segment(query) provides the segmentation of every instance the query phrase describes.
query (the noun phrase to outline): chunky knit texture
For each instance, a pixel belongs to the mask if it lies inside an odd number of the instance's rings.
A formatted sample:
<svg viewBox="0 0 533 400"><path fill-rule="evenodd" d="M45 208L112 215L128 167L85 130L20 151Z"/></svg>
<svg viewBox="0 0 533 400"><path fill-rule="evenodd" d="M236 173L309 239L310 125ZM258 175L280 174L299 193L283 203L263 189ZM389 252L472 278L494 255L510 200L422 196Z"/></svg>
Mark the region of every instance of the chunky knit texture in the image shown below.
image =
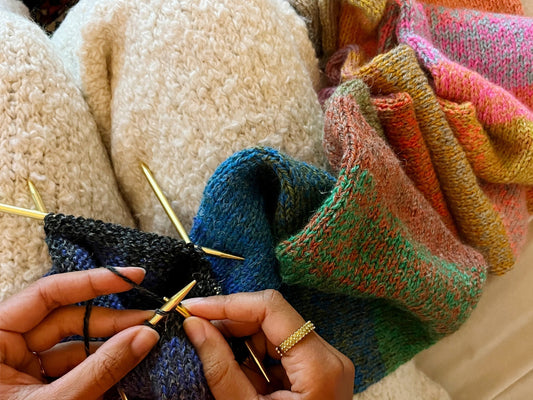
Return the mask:
<svg viewBox="0 0 533 400"><path fill-rule="evenodd" d="M133 221L118 189L109 160L88 107L80 90L75 86L45 34L41 29L24 16L28 13L20 2L2 1L0 5L0 141L0 202L28 208L34 208L26 182L29 177L33 181L40 193L48 210L87 216L131 226ZM51 267L44 240L42 224L30 219L2 214L0 216L0 229L2 236L0 251L0 301L23 288L41 276Z"/></svg>
<svg viewBox="0 0 533 400"><path fill-rule="evenodd" d="M139 160L150 166L184 225L189 228L197 210L205 184L217 166L234 152L253 145L264 144L280 149L300 159L319 165L324 163L321 149L322 115L314 88L319 82L319 72L316 58L303 21L285 0L240 0L202 1L176 0L124 1L86 0L73 7L51 40L85 95L111 158L119 186L142 230L175 236L174 229L139 171Z"/></svg>
<svg viewBox="0 0 533 400"><path fill-rule="evenodd" d="M209 182L191 233L192 240L203 245L243 255L245 262L212 259L213 270L225 293L278 287L303 316L314 321L319 334L352 359L356 367L355 390L360 392L393 370L443 335L457 328L468 315L478 298L485 276L485 262L478 252L462 244L452 236L431 208L408 180L383 141L360 116L355 127L351 116L346 122L346 147L334 145L342 154L330 158L343 160L337 183L325 172L266 148L252 149L237 153L219 167ZM392 173L403 183L390 197L376 186L387 185L384 175ZM356 157L356 141L350 135L354 129L361 129L360 136L371 135L358 150L368 152L366 160ZM400 193L408 198L400 210L394 205ZM303 231L277 248L277 260L273 251L276 244L298 233L303 226ZM378 176L371 176L383 164L387 165ZM350 102L351 111L360 110L355 102ZM377 224L365 225L371 217ZM353 163L344 169L347 158ZM336 102L331 107L340 111Z"/></svg>
<svg viewBox="0 0 533 400"><path fill-rule="evenodd" d="M191 292L190 296L205 296L218 294L220 289L203 254L192 245L167 237L160 236L100 221L56 214L48 214L45 220L46 241L53 263L50 274L90 269L105 266L136 266L145 268L147 272L142 286L162 296L171 296L193 279L199 281ZM129 398L173 400L182 399L203 400L212 398L203 374L201 363L193 347L188 340L182 327L183 318L176 313L168 318L166 323L160 328L161 340L145 359L120 382ZM111 307L119 309L135 308L144 309L156 308L161 305L137 291L133 290L128 292L103 296L95 300L95 305Z"/></svg>
<svg viewBox="0 0 533 400"><path fill-rule="evenodd" d="M347 61L343 68L343 80L358 77L371 83L371 90L378 95L402 92L408 93L413 103L413 107L419 127L430 153L432 162L448 207L452 215L461 238L474 247L480 250L495 273L503 273L513 266L516 257L516 251L524 243L528 216L525 210L525 188L508 188L515 199L503 208L494 205L498 200L487 195L456 136L463 136L471 133L469 128L460 130L460 124L451 125L447 119L452 114L444 112L426 76L420 67L412 49L405 45L401 45L386 53L375 57L370 63L353 68ZM498 130L499 126L488 123L489 117L478 116L491 138L497 137L499 133L513 143L500 151L509 153L513 150L520 154L514 158L515 164L510 167L513 171L514 178L512 183L523 183L532 177L528 172L533 166L528 160L531 155L531 145L529 141L528 120L522 117L514 118L509 110L513 107L519 108L525 113L529 113L525 107L505 91L496 87L502 96L491 100L490 104L482 97L474 99L474 89L470 92L474 106L476 101L485 108L486 116L496 117L497 110L505 111L510 119L510 130ZM456 80L456 91L463 85L467 88L475 79L469 82ZM523 204L519 210L523 210L518 219L511 219L516 217L515 204ZM507 102L507 107L495 108L498 99ZM478 82L494 86L475 73ZM508 230L512 224L512 231L518 230L523 233L518 236ZM468 96L464 95L463 101L467 101ZM500 143L506 143L497 139L492 139Z"/></svg>

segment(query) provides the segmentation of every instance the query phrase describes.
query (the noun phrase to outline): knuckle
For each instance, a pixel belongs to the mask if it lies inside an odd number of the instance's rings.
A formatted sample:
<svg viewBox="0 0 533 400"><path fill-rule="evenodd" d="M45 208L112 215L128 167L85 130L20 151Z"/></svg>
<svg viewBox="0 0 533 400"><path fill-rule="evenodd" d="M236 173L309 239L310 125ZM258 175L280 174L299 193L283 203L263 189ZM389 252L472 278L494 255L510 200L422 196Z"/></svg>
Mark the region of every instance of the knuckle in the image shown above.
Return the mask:
<svg viewBox="0 0 533 400"><path fill-rule="evenodd" d="M45 306L47 310L52 310L62 305L57 299L53 293L57 293L55 280L49 279L54 277L47 277L35 283L38 295Z"/></svg>
<svg viewBox="0 0 533 400"><path fill-rule="evenodd" d="M208 363L204 363L204 374L211 387L217 387L222 385L226 382L226 378L229 376L230 368L229 363L217 360L213 360Z"/></svg>
<svg viewBox="0 0 533 400"><path fill-rule="evenodd" d="M98 365L94 366L93 373L94 381L94 385L102 389L102 390L106 390L110 383L111 382L115 383L120 380L121 376L118 372L119 359L115 354L111 354L107 351L99 361Z"/></svg>
<svg viewBox="0 0 533 400"><path fill-rule="evenodd" d="M274 289L267 289L263 291L263 299L266 304L273 305L277 305L285 302L285 300L282 294L278 291Z"/></svg>

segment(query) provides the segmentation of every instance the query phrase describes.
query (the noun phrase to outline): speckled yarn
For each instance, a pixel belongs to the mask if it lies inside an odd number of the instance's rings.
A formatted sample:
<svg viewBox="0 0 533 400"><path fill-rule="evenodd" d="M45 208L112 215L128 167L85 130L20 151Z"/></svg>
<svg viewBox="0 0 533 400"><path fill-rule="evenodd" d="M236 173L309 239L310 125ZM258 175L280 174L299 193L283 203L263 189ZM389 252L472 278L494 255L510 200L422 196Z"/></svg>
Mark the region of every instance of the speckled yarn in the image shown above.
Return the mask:
<svg viewBox="0 0 533 400"><path fill-rule="evenodd" d="M268 148L249 149L235 154L219 167L209 181L190 237L199 244L242 255L247 259L243 263L212 258L213 269L225 292L278 288L303 316L313 320L320 335L353 360L356 367L355 391L362 391L441 337L457 328L475 305L485 278L486 263L478 252L462 244L450 234L435 212L408 180L383 141L361 116L358 121L362 136L368 132L367 142L361 143L360 151L370 153L365 162L354 155L357 150L356 141L347 133L345 146L339 145L342 160L351 159L350 168L342 168L337 181L326 172L290 158ZM402 182L396 192L405 197L402 212L393 213L395 196L382 203L376 186L385 185L384 174L392 174ZM373 161L376 168L387 165L378 178L367 169ZM348 132L356 128L348 120ZM284 240L282 244L274 251L275 246ZM380 156L371 160L371 154Z"/></svg>
<svg viewBox="0 0 533 400"><path fill-rule="evenodd" d="M476 131L473 124L461 129L461 113L450 111L454 108L444 103L437 97L429 80L419 64L413 49L406 45L399 45L388 52L377 56L364 66L351 66L348 58L343 67L342 75L344 80L359 78L371 83L370 89L374 94L383 95L403 92L409 94L417 122L430 155L443 194L460 236L467 243L480 250L491 267L491 271L500 274L511 268L516 260L517 251L525 241L528 217L525 205L525 187L510 189L516 200L508 203L507 207L494 206L494 199L485 192L482 182L470 162L476 153L464 149L459 139L474 143ZM502 181L495 177L494 181L507 184L524 184L533 178L531 158L533 154L532 132L529 126L533 127L533 119L528 109L505 90L491 84L475 72L469 72L473 75L472 80L467 81L466 75L455 80L454 90L458 93L463 89L467 93L462 101L472 98L473 106L480 105L476 109L479 122L483 126L486 138L495 144L500 143L499 159L507 160L507 170L502 170L500 176L508 176ZM488 153L484 153L486 163L482 166L478 164L477 171L484 170L486 179L489 174L487 163L492 164ZM471 87L484 82L495 88L492 92L483 92L483 86ZM509 118L509 124L501 125L494 123L493 118ZM509 224L514 224L513 230L518 229L523 232L520 236L509 232ZM521 203L520 215L517 219L514 206ZM513 111L521 110L522 114L513 115ZM435 84L436 76L431 82ZM455 97L447 95L446 99Z"/></svg>
<svg viewBox="0 0 533 400"><path fill-rule="evenodd" d="M48 214L45 219L46 240L53 263L50 274L90 269L105 266L138 266L146 269L146 276L141 286L164 296L171 296L193 279L198 281L190 296L204 296L217 294L220 289L202 252L193 246L171 238L158 235L95 220L55 214ZM182 316L170 315L161 333L161 340L145 359L121 381L121 385L130 399L171 400L185 399L196 400L213 399L203 375L201 363L193 347L187 339L182 327ZM100 297L95 300L95 305L124 309L134 308L143 309L154 309L161 305L136 290Z"/></svg>

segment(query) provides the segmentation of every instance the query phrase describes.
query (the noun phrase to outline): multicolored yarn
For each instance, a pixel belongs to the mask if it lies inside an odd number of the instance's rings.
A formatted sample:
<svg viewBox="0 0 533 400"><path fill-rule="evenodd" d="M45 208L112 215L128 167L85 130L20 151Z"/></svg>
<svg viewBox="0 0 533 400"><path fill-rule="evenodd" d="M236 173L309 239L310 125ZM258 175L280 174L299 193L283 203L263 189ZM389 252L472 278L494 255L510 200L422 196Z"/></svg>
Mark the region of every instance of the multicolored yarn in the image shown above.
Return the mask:
<svg viewBox="0 0 533 400"><path fill-rule="evenodd" d="M398 157L407 175L441 217L445 224L452 233L457 234L456 227L441 190L437 175L433 167L430 154L417 121L411 98L407 93L402 92L374 98L373 103L376 108L381 123L386 133L387 141Z"/></svg>
<svg viewBox="0 0 533 400"><path fill-rule="evenodd" d="M46 240L53 263L50 274L90 269L105 266L140 266L147 270L142 286L153 292L169 296L176 292L193 279L198 281L190 296L206 296L220 293L220 288L203 253L193 246L171 238L158 235L95 220L55 214L50 214L45 217ZM175 400L179 399L204 400L212 398L203 373L201 363L193 347L188 340L183 330L180 316L169 315L164 328L161 332L161 340L145 359L121 381L121 385L129 398ZM105 296L95 299L94 304L119 309L132 308L145 309L156 308L161 305L142 293L134 290L127 292Z"/></svg>
<svg viewBox="0 0 533 400"><path fill-rule="evenodd" d="M336 168L341 170L337 182L326 172L290 158L268 148L249 149L235 154L219 167L209 182L190 236L196 243L245 256L245 262L212 259L213 269L225 293L277 287L305 318L312 318L320 335L353 360L356 367L355 391L362 391L441 337L457 328L468 315L477 301L485 278L486 263L477 251L460 243L446 228L436 213L417 191L402 171L392 152L361 115L355 121L349 112L348 120L335 125L342 136L341 125L346 128L345 143L328 140L328 152ZM346 100L353 111L360 110L352 96L342 94L328 109L334 110ZM352 133L355 129L365 141L359 146ZM274 255L274 246L292 235L297 235L279 245ZM351 84L342 88L359 95Z"/></svg>
<svg viewBox="0 0 533 400"><path fill-rule="evenodd" d="M287 0L295 10L306 23L309 37L314 46L317 57L323 61L328 59L337 49L336 45L338 32L338 19L340 11L340 6L339 1L321 0Z"/></svg>
<svg viewBox="0 0 533 400"><path fill-rule="evenodd" d="M412 100L417 122L431 156L431 160L439 181L440 187L461 238L483 253L493 272L503 273L512 267L516 258L514 249L520 248L527 232L527 216L525 212L518 220L503 222L511 214L499 213L481 187L477 177L466 155L446 117L427 77L420 67L414 51L406 45L400 45L387 53L376 56L371 62L361 67L351 68L346 62L343 68L342 78L357 77L371 83L371 91L375 94L384 95L401 92L408 93ZM531 153L531 145L520 141L525 135L532 134L524 129L525 118L515 120L511 130L498 132L506 135L507 143L512 139L512 144L504 150L509 152L516 148L520 155L514 171L516 177L528 177L528 172L532 167L527 161ZM514 223L524 232L518 243L510 243L517 237L508 233L506 227ZM478 118L490 136L497 137L498 127L487 123L487 119ZM502 94L508 95L505 99L526 112L526 108L504 90L499 89ZM459 87L469 85L466 81L456 80L455 85ZM493 112L485 115L495 115L496 109L487 104L484 108ZM523 132L515 137L509 137L518 130ZM517 193L518 197L524 201L524 194ZM484 78L474 73L479 78L478 82ZM469 130L462 130L463 135Z"/></svg>
<svg viewBox="0 0 533 400"><path fill-rule="evenodd" d="M428 330L439 334L452 332L463 322L475 304L485 277L486 263L478 252L463 244L452 235L435 212L405 174L393 152L368 124L359 108L357 97L361 97L360 84L352 81L341 86L330 101L326 110L325 141L326 151L334 169L340 173L337 182L331 194L301 232L281 244L277 250L281 275L286 283L318 288L326 292L341 293L358 297L382 298L415 315L428 326Z"/></svg>

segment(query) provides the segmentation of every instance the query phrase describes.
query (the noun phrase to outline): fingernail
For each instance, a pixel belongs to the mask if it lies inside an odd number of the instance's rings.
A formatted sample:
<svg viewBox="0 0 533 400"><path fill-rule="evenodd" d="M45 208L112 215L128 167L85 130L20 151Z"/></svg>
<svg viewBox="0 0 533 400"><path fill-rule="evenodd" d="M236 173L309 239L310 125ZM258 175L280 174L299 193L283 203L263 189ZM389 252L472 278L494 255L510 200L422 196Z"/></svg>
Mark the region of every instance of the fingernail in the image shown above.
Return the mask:
<svg viewBox="0 0 533 400"><path fill-rule="evenodd" d="M148 352L152 349L159 340L160 337L157 331L146 326L141 326L138 332L135 336L131 343L131 349L134 356L138 358L144 358Z"/></svg>
<svg viewBox="0 0 533 400"><path fill-rule="evenodd" d="M184 324L183 325L187 335L192 344L196 347L201 346L205 342L206 338L205 330L203 325L203 321L199 318L193 316L188 318L184 320Z"/></svg>
<svg viewBox="0 0 533 400"><path fill-rule="evenodd" d="M147 274L146 273L146 271L144 268L140 267L112 267L117 271L122 273L132 271L142 271L143 275Z"/></svg>
<svg viewBox="0 0 533 400"><path fill-rule="evenodd" d="M194 298L189 298L185 299L182 301L182 305L186 307L192 305L203 302L205 299L202 297L198 297Z"/></svg>

